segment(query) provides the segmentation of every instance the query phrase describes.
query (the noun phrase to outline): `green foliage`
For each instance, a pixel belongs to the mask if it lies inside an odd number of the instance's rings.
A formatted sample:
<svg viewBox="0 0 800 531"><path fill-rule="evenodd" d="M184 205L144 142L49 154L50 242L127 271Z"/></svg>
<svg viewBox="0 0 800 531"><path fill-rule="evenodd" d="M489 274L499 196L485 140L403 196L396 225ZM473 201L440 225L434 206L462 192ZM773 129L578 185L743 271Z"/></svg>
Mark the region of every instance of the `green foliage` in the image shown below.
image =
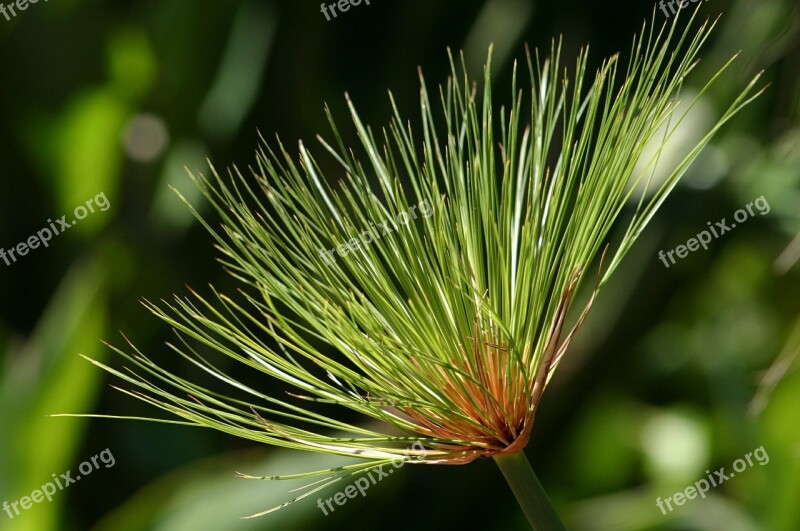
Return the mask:
<svg viewBox="0 0 800 531"><path fill-rule="evenodd" d="M7 248L104 190L113 207L11 267L0 264L0 501L12 502L106 446L112 449L118 464L12 520L0 511L1 529L318 529L518 529L525 523L494 463L478 459L471 467L409 467L325 518L312 498L263 519L237 518L285 501L288 491L308 479L253 483L233 476L235 469L256 476L335 468L353 458L270 447L217 432L139 422L48 418L45 414L71 411L151 416L151 406L116 393L78 352L118 368L120 364L98 340L122 328L161 367L193 383L239 397L243 394L161 347L172 335L159 319L148 319L136 301L211 282L226 294L238 287L215 263L207 235L167 185L172 183L215 229L219 218L183 169L202 170L207 161L250 161L258 129L292 140L326 128L323 100L337 118L348 114L339 95L348 90L364 123L386 124L385 86L393 86L396 106L411 124L421 160L422 129L412 68L424 64L427 79L443 80L450 69L444 47L463 49L467 72L481 84L480 68L492 42L493 114L498 125L510 110L512 61L526 43L548 50L549 35L562 35L565 57L591 41L586 68L593 73L602 58L629 47L631 31L654 10L652 3L574 1L566 11L562 4L521 0L409 0L377 3L327 23L315 5L288 0L40 3L8 22L0 15L4 83L0 84L0 247ZM696 4L701 18L724 13L678 97L671 128L715 73L741 50L737 59L698 100L642 180L654 192L756 73L764 69L767 92L719 132L695 161L606 282L543 398L527 454L570 529L628 531L680 529L798 529L797 404L800 195L800 86L796 64L799 41L794 0L715 0ZM772 460L664 517L654 501L684 487L668 463L680 463L680 478L699 479L707 468L724 467L762 443ZM763 194L772 210L667 270L656 256ZM126 154L129 119L144 115L162 122L169 136L162 152L146 162ZM307 404L284 394L287 385L230 358L211 353L217 368L235 379L292 404ZM363 413L317 402L307 408L369 431L386 432L386 424L363 424ZM335 182L346 174L334 157L312 147L322 181ZM600 265L596 259L565 323L573 325L591 294ZM608 240L617 249L637 203L627 202ZM320 353L352 368L342 352L302 333ZM397 156L400 184L412 205L417 197ZM556 126L549 163L552 169L560 152L563 130ZM444 132L439 93L431 90L436 127ZM341 128L344 145L359 145L352 127ZM281 350L269 332L252 329L267 346ZM703 452L684 455L691 442L702 442ZM318 495L326 498L348 482L342 481ZM368 180L387 207L378 179ZM301 362L327 382L327 376L312 363ZM497 126L495 146L509 137ZM661 143L662 128L645 153ZM529 121L529 104L523 104L523 125ZM293 142L290 157L301 168ZM256 177L244 178L259 193ZM359 147L357 158L372 166ZM264 303L256 288L249 295Z"/></svg>
<svg viewBox="0 0 800 531"><path fill-rule="evenodd" d="M563 335L565 317L577 289L634 192L642 197L598 282L598 287L608 278L676 182L718 129L753 99L756 77L653 191L646 173L655 169L661 149L693 106L678 114L675 100L714 24L677 31L677 21L657 31L655 21L635 38L627 67L618 80L618 57L610 58L587 80L587 52L579 53L573 74L561 78L561 46L554 43L548 59L528 58L530 90L519 90L514 70L509 110L493 108L490 61L487 65L480 97L468 76L451 58L451 78L441 90L442 115L435 114L424 79L421 85L421 148L392 98L394 116L380 143L347 99L365 160L346 147L329 112L335 147L319 139L345 172L337 191L322 178L320 166L301 142L298 162L284 148L260 150L252 181L237 171L233 179L196 180L223 220L221 232L197 215L213 235L229 272L251 288L243 304L215 291L215 303L198 294L160 306L147 303L151 311L174 328L183 343L171 348L214 378L250 396L246 399L220 394L166 370L136 349L131 355L115 349L140 370L125 372L94 362L138 389L125 392L183 419L174 422L213 428L242 438L283 447L357 457L366 462L316 472L264 479L285 479L326 475L293 500L302 499L337 481L403 457L404 448L417 438L429 448L414 455L419 463L462 463L498 453L518 451L527 444L540 397L595 295L572 331ZM405 434L400 437L342 422L238 381L194 347L192 340L296 389L312 402L335 404L387 423ZM695 103L729 65L728 61L695 98ZM346 430L347 436L328 436L330 429ZM349 241L349 254L337 247ZM325 353L337 349L343 358Z"/></svg>

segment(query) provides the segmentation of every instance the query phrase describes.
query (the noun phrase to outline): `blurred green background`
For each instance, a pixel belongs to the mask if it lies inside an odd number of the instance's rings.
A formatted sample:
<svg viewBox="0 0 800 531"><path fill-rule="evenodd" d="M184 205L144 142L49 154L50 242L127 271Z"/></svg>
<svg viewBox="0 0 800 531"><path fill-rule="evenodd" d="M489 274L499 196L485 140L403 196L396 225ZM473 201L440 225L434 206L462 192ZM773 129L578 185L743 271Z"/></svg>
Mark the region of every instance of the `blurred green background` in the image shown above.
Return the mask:
<svg viewBox="0 0 800 531"><path fill-rule="evenodd" d="M551 37L563 34L566 58L591 41L593 64L616 51L627 52L632 36L654 9L649 1L373 0L326 22L317 2L251 0L63 1L33 4L8 21L0 15L0 243L7 250L102 192L112 205L8 266L0 264L0 501L14 501L108 447L116 461L12 520L0 511L0 529L35 531L65 530L470 529L527 529L523 516L494 463L485 461L462 467L407 467L326 518L311 498L259 520L238 519L291 498L288 485L236 479L233 471L276 474L330 467L330 457L276 451L207 431L152 423L46 417L51 413L78 412L145 416L156 412L109 387L113 382L76 353L122 366L100 340L121 344L120 329L144 352L187 378L203 378L167 351L170 331L141 307L139 298L156 300L211 284L231 293L236 287L216 262L211 240L169 190L170 183L195 200L183 166L207 173L207 158L219 168L252 164L259 137L312 144L317 133L328 134L323 104L345 125L344 91L351 95L365 120L377 127L389 121L388 88L409 119L417 117L418 64L432 86L444 80L448 70L447 47L464 50L467 63L478 74L490 42L495 43L495 95L506 102L513 59L524 59L524 43L547 48ZM602 294L542 401L528 454L569 528L583 530L800 530L800 361L800 6L793 0L709 0L700 7L703 18L725 13L693 80L698 84L739 49L742 57L689 118L678 144L722 111L728 100L757 72L765 68L769 91L725 128L685 177ZM656 257L763 195L771 208L668 269ZM656 503L763 445L770 459L664 517Z"/></svg>

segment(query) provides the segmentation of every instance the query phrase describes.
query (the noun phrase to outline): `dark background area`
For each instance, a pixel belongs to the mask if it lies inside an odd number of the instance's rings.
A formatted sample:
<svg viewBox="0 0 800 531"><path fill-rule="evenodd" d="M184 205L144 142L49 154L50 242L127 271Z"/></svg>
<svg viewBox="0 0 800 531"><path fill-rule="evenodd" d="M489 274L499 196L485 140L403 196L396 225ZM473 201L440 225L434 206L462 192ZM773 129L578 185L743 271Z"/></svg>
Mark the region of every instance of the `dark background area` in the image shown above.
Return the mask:
<svg viewBox="0 0 800 531"><path fill-rule="evenodd" d="M350 94L364 120L377 129L389 122L389 88L404 115L417 124L420 66L431 89L449 74L448 49L461 50L475 77L494 42L494 91L498 105L509 100L513 60L524 61L524 43L547 50L553 37L563 36L563 56L569 66L581 46L591 42L590 65L620 51L625 63L631 38L652 15L651 2L371 0L327 22L315 1L59 1L33 4L10 21L0 17L0 247L9 249L101 192L111 204L9 266L0 263L0 502L17 500L108 447L116 461L12 520L0 511L0 529L26 530L339 529L526 529L523 515L493 462L447 467L410 466L325 517L311 498L256 520L238 519L290 499L292 485L236 479L235 470L272 475L330 467L329 458L261 447L210 431L143 422L47 417L55 412L150 416L154 410L110 388L116 382L76 354L82 353L118 368L123 364L100 340L123 346L122 331L146 354L187 378L204 378L163 346L171 331L138 303L213 285L232 294L238 286L220 268L211 238L168 189L172 184L205 211L183 167L209 175L208 158L220 172L253 165L260 132L273 146L277 134L291 153L300 138L315 151L332 182L339 178L314 136L331 137L323 106L328 103L346 139L353 139L343 93ZM763 68L769 91L722 130L665 204L601 295L544 398L527 454L569 528L591 530L797 530L800 524L800 429L798 425L800 325L800 5L790 0L709 0L700 7L700 19L722 17L688 86L696 91L734 52L742 55L687 120L675 147L720 113L748 81ZM656 507L656 497L667 497L763 445L770 458L666 516ZM763 195L771 208L667 269L656 257Z"/></svg>

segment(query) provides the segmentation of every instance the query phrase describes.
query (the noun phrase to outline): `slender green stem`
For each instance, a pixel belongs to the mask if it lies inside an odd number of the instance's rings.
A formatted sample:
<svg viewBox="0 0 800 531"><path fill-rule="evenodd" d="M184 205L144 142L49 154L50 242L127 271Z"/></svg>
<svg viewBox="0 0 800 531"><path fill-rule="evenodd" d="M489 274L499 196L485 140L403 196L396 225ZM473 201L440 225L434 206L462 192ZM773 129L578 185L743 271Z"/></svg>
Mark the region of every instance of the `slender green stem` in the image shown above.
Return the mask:
<svg viewBox="0 0 800 531"><path fill-rule="evenodd" d="M555 511L524 452L521 451L509 454L495 454L494 459L514 493L516 498L526 515L534 531L566 531L566 528Z"/></svg>

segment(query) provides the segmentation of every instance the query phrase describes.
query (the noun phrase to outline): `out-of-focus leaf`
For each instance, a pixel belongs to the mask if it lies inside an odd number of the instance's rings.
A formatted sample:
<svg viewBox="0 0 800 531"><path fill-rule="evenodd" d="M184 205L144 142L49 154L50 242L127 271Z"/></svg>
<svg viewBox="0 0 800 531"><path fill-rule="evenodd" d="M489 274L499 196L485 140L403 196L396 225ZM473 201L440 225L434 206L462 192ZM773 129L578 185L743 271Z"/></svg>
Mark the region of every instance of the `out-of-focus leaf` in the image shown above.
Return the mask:
<svg viewBox="0 0 800 531"><path fill-rule="evenodd" d="M144 96L151 88L156 79L157 71L157 61L147 35L141 28L126 28L113 35L108 44L108 66L110 75L116 88L131 98L138 98Z"/></svg>
<svg viewBox="0 0 800 531"><path fill-rule="evenodd" d="M66 112L62 122L59 135L55 185L57 192L57 203L61 212L71 219L75 208L102 192L113 206L116 202L118 181L122 158L121 135L122 128L130 112L118 94L108 89L100 89L78 98ZM98 211L75 224L74 229L81 231L95 231L107 223L110 217Z"/></svg>
<svg viewBox="0 0 800 531"><path fill-rule="evenodd" d="M227 140L238 131L247 114L255 103L277 28L278 13L273 4L250 1L243 3L238 9L224 54L215 80L201 107L198 119L200 127L212 138L218 140Z"/></svg>
<svg viewBox="0 0 800 531"><path fill-rule="evenodd" d="M103 270L95 259L77 263L66 275L29 340L19 352L11 353L9 365L0 384L0 425L4 426L0 444L0 498L14 501L29 494L50 480L53 473L59 474L70 469L87 421L83 419L55 419L46 417L50 413L91 409L102 376L86 364L76 353L104 357L105 352L97 338L106 334L106 297ZM55 495L53 503L39 503L4 525L3 529L42 531L57 529L58 511L65 497Z"/></svg>
<svg viewBox="0 0 800 531"><path fill-rule="evenodd" d="M800 444L800 425L797 421L797 410L800 403L800 372L795 371L784 379L775 389L760 420L764 447L771 461L763 467L763 472L767 479L761 483L759 500L761 504L761 511L768 523L765 528L776 531L796 531L800 516Z"/></svg>
<svg viewBox="0 0 800 531"><path fill-rule="evenodd" d="M272 475L285 471L311 470L329 468L351 463L352 459L324 454L312 454L287 450L272 450L268 458L259 460L254 454L233 454L194 464L172 473L148 486L97 524L92 531L139 531L146 529L153 531L216 531L222 529L230 531L319 528L324 515L317 505L317 498L327 499L350 484L352 480L339 483L279 511L254 519L242 518L280 504L301 493L289 491L307 484L312 480L288 481L268 481L240 479L234 475L235 470L254 475ZM367 491L366 499L359 496L347 502L351 505L369 504L381 493L382 483ZM391 476L391 482L398 481L398 474Z"/></svg>
<svg viewBox="0 0 800 531"><path fill-rule="evenodd" d="M157 190L151 214L152 221L159 229L160 233L175 232L182 232L190 227L195 218L191 212L174 192L172 188L177 189L190 204L197 205L197 209L204 209L205 203L201 201L202 195L199 189L192 183L186 168L193 172L203 172L206 166L207 152L206 147L197 141L181 141L171 148L166 158L160 184Z"/></svg>

